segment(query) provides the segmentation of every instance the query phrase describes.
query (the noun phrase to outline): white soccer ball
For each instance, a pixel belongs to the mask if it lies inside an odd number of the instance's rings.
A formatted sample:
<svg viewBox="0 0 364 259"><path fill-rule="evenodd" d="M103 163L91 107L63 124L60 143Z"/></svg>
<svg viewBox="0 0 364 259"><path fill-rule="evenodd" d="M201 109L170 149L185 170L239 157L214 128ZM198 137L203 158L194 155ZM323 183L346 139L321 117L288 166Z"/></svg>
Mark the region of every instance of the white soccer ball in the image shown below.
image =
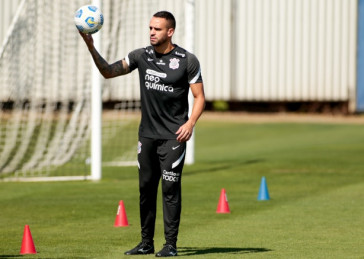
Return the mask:
<svg viewBox="0 0 364 259"><path fill-rule="evenodd" d="M95 6L91 5L87 5L80 7L76 12L74 17L74 21L77 28L77 29L83 33L87 34L91 34L95 33L100 30L103 24L104 20L103 15L99 8Z"/></svg>

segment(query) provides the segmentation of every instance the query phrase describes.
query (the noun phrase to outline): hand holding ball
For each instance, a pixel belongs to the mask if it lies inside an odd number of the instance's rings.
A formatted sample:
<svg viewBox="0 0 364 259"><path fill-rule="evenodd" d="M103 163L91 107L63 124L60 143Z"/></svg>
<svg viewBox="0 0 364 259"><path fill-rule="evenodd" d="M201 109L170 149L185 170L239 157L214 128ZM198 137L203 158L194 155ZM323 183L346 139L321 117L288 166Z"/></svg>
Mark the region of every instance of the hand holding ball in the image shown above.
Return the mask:
<svg viewBox="0 0 364 259"><path fill-rule="evenodd" d="M92 34L98 32L101 28L103 24L104 20L103 15L99 8L95 6L90 5L87 5L80 7L76 12L74 17L74 21L76 26L79 31L85 34Z"/></svg>

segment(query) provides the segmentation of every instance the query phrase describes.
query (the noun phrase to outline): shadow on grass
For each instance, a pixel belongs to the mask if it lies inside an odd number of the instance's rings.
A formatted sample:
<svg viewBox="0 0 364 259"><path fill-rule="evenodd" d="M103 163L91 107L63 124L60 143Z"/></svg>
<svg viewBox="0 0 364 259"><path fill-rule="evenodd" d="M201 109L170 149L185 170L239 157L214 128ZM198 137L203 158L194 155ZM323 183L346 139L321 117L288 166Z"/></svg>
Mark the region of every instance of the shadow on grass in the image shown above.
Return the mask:
<svg viewBox="0 0 364 259"><path fill-rule="evenodd" d="M184 256L202 255L213 254L221 253L230 254L241 254L258 253L267 252L272 251L272 250L264 248L248 248L228 247L179 247L178 249L179 255Z"/></svg>
<svg viewBox="0 0 364 259"><path fill-rule="evenodd" d="M203 169L190 170L186 170L187 173L188 171L188 175L190 175L202 173L206 173L220 171L226 170L241 166L254 164L266 162L266 159L251 159L253 160L239 161L233 161L226 164L221 165L219 162L218 165L214 165L214 163L209 163L209 166L207 166Z"/></svg>

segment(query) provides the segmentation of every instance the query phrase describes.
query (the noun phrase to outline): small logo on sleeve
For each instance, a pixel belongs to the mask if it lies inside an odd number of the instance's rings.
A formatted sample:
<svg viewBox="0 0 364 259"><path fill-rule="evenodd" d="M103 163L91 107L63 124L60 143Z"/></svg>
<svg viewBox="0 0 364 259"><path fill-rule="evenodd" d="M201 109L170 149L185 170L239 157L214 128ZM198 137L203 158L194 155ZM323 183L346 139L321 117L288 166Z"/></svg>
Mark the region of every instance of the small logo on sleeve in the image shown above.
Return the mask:
<svg viewBox="0 0 364 259"><path fill-rule="evenodd" d="M142 144L139 140L138 143L138 148L137 149L139 155L141 153L142 145Z"/></svg>

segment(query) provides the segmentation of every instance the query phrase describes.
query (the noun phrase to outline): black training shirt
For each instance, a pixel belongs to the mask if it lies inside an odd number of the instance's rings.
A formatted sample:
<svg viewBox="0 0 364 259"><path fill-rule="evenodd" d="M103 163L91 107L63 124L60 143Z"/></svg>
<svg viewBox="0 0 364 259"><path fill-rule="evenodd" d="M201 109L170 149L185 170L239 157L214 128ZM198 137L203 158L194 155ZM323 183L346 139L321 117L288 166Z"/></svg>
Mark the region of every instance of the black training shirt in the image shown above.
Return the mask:
<svg viewBox="0 0 364 259"><path fill-rule="evenodd" d="M198 83L202 82L200 66L198 59L192 54L176 45L175 48L167 54L160 54L155 52L153 46L137 49L129 53L125 59L131 71L138 68L140 82L141 104L142 115L139 130L139 136L157 139L174 139L177 137L175 133L181 125L183 125L188 119L188 94L190 84Z"/></svg>

